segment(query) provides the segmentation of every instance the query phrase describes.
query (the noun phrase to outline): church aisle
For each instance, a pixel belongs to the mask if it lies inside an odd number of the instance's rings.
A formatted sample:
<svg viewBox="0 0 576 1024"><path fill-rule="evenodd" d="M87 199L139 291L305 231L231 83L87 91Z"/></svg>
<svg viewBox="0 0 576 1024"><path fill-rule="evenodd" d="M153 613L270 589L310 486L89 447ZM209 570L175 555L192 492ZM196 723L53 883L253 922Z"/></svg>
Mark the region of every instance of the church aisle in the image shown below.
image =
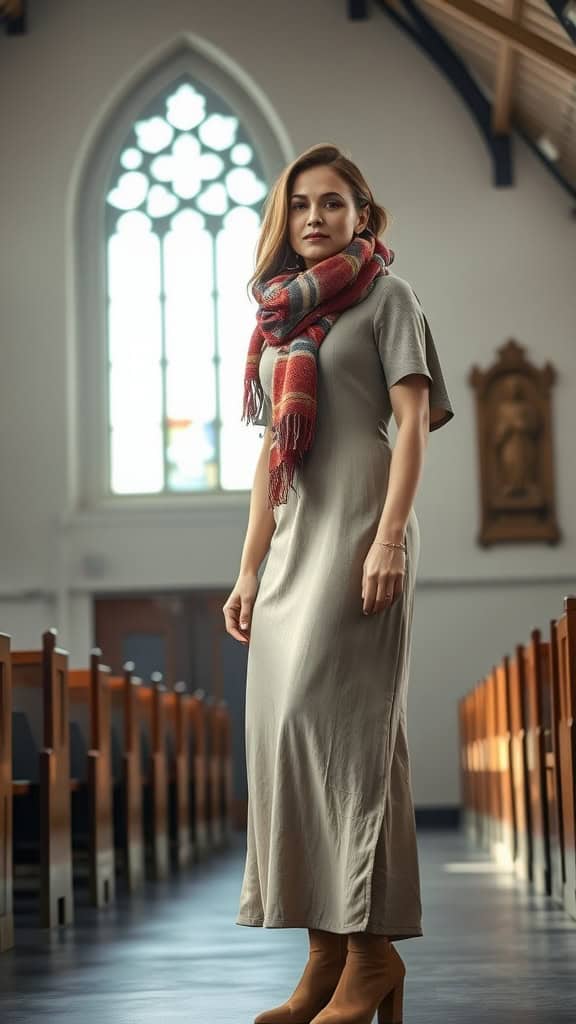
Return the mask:
<svg viewBox="0 0 576 1024"><path fill-rule="evenodd" d="M201 865L181 880L150 884L141 898L129 901L122 897L117 908L99 914L86 908L78 911L76 926L51 937L34 928L17 930L17 948L0 956L0 1018L3 1024L225 1024L250 1024L258 1012L285 999L299 978L308 948L304 930L247 928L234 923L244 858L245 836L236 833L234 847ZM576 924L545 898L535 896L455 832L426 830L418 832L424 909L424 937L397 944L408 968L405 1001L405 1024L567 1024L576 1020Z"/></svg>

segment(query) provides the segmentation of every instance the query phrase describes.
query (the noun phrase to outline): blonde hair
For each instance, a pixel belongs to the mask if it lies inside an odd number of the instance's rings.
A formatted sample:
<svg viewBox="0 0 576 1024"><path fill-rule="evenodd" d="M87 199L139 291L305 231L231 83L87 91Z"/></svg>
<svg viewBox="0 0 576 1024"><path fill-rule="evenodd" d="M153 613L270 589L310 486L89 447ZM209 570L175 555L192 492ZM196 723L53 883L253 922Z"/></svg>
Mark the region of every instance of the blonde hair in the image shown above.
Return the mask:
<svg viewBox="0 0 576 1024"><path fill-rule="evenodd" d="M293 255L288 236L288 217L290 196L295 179L300 172L316 165L330 165L349 185L358 212L368 204L370 208L370 216L366 226L377 237L385 231L390 221L390 216L385 208L377 204L365 179L356 164L345 155L337 146L330 144L318 144L305 151L284 169L274 183L264 202L262 223L256 250L256 267L246 286L255 298L254 287L282 272Z"/></svg>

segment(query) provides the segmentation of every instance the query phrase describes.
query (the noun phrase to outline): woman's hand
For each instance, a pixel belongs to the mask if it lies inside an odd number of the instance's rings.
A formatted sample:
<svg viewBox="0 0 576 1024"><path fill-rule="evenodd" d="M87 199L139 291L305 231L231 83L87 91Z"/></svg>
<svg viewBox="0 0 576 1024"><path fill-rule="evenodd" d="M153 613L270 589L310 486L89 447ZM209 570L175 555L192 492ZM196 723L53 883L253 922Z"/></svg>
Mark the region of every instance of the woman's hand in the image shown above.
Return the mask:
<svg viewBox="0 0 576 1024"><path fill-rule="evenodd" d="M364 561L362 588L363 614L369 614L376 613L391 606L403 591L405 571L405 551L398 548L392 548L373 542Z"/></svg>
<svg viewBox="0 0 576 1024"><path fill-rule="evenodd" d="M251 624L253 606L258 589L258 578L256 573L241 573L238 578L235 585L223 607L226 629L229 634L242 643L248 643Z"/></svg>

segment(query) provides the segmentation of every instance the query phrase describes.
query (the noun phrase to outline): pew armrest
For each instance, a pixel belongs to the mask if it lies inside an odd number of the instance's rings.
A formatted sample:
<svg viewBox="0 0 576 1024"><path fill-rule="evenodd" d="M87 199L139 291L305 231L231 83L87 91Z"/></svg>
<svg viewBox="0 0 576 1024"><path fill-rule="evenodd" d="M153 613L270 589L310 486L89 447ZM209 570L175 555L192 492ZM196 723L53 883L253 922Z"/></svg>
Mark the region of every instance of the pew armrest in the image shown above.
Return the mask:
<svg viewBox="0 0 576 1024"><path fill-rule="evenodd" d="M34 785L34 784L29 781L25 780L12 780L12 788L13 796L17 797L26 795L30 793Z"/></svg>

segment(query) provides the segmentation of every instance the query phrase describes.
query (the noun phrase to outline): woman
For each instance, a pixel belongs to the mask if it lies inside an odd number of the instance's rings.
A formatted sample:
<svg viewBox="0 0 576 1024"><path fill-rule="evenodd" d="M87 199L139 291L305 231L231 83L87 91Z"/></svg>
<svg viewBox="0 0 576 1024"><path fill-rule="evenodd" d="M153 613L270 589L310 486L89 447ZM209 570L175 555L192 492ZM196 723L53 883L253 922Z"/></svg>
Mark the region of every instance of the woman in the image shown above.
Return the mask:
<svg viewBox="0 0 576 1024"><path fill-rule="evenodd" d="M333 145L310 148L283 171L269 194L258 247L253 293L259 304L246 364L244 416L266 428L255 474L239 576L223 609L228 634L249 645L246 698L246 746L248 785L247 853L237 925L308 928L310 955L297 988L285 1003L256 1017L255 1024L369 1024L377 1007L380 1024L401 1021L405 965L390 941L422 935L419 877L405 717L414 585L420 545L418 522L412 504L421 472L428 433L453 417L434 342L412 286L387 270L395 254L377 239L389 222L357 167ZM399 428L393 450L389 442L388 427L393 412ZM258 587L257 572L267 551L269 556Z"/></svg>

